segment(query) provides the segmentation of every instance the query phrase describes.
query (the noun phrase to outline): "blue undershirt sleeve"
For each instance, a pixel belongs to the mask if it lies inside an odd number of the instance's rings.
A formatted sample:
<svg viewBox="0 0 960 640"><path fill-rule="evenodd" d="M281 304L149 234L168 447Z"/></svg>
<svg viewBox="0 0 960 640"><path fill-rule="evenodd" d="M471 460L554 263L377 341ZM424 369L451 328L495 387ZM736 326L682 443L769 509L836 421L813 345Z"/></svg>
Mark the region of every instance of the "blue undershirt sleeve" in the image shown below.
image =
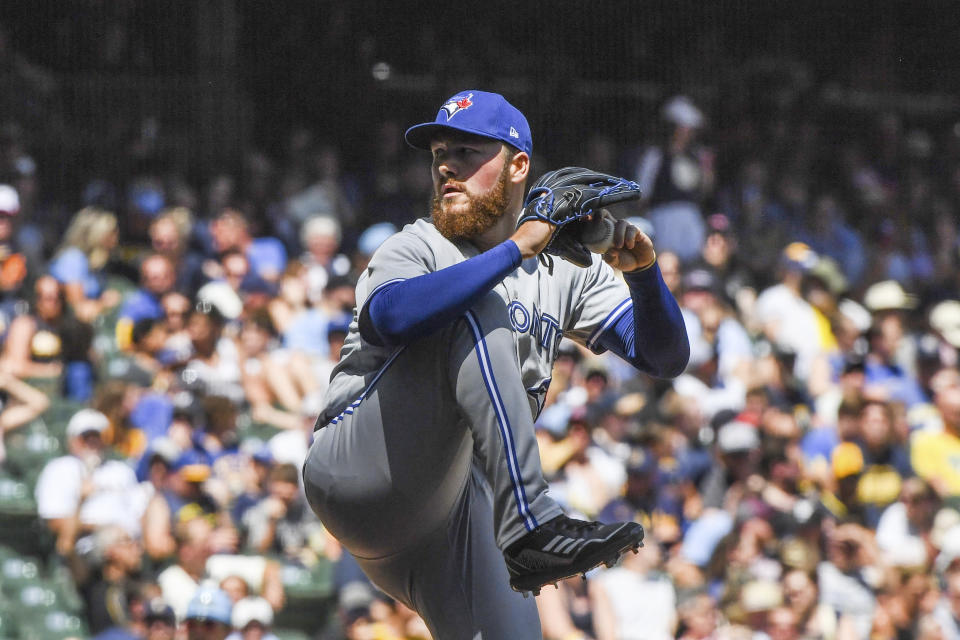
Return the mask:
<svg viewBox="0 0 960 640"><path fill-rule="evenodd" d="M521 264L523 257L514 241L508 240L493 248L458 264L429 273L383 286L372 294L362 308L358 321L360 334L367 341L380 346L390 346L407 343L431 333L451 323L471 307L476 301Z"/></svg>
<svg viewBox="0 0 960 640"><path fill-rule="evenodd" d="M625 313L599 336L598 345L615 353L640 370L659 378L673 378L682 373L688 362L690 349L685 326L679 306L663 280L659 267L656 262L652 267L636 273L624 273L624 279L628 286L632 302L632 313Z"/></svg>

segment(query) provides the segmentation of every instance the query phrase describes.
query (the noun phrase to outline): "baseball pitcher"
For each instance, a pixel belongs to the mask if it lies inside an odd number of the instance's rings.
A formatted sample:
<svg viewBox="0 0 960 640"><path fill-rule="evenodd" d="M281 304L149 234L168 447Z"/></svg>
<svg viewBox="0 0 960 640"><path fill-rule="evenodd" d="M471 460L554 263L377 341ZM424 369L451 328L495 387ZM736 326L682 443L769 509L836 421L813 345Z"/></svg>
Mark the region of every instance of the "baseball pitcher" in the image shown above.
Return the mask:
<svg viewBox="0 0 960 640"><path fill-rule="evenodd" d="M406 142L431 153L433 186L431 216L409 224L379 247L357 284L357 311L329 387L303 474L308 501L329 531L343 543L376 585L420 614L437 639L523 640L542 637L535 601L523 597L545 585L617 560L622 552L640 547L644 532L635 522L607 525L570 519L550 496L542 474L533 425L544 401L559 343L564 335L598 353L611 350L641 370L660 377L676 377L686 365L690 348L679 308L662 280L650 238L624 221L615 221L601 207L640 196L637 184L576 167L548 173L525 195L533 144L524 115L499 95L470 89L445 100L434 121L409 128Z"/></svg>

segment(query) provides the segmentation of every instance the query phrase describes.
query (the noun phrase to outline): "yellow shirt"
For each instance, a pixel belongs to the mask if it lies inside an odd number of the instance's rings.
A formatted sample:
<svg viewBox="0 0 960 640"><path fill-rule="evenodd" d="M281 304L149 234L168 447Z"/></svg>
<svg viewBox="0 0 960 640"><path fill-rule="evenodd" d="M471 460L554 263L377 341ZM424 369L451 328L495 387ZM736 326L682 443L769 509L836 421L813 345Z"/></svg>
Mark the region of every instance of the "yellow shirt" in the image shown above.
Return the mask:
<svg viewBox="0 0 960 640"><path fill-rule="evenodd" d="M938 480L951 496L960 496L960 437L947 432L938 432L920 431L913 436L911 444L911 464L918 475L928 481Z"/></svg>

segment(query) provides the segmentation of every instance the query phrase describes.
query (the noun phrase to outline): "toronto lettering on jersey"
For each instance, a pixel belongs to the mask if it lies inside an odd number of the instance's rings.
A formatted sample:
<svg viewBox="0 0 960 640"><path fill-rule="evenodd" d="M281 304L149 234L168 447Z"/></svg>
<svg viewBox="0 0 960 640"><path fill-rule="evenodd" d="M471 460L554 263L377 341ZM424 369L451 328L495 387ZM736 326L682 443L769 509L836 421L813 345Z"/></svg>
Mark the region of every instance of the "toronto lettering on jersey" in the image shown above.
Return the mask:
<svg viewBox="0 0 960 640"><path fill-rule="evenodd" d="M510 303L508 310L511 323L515 330L520 333L530 333L538 347L539 352L545 350L554 357L559 348L559 344L562 337L559 321L549 314L540 312L535 304L532 313L519 301L515 300Z"/></svg>

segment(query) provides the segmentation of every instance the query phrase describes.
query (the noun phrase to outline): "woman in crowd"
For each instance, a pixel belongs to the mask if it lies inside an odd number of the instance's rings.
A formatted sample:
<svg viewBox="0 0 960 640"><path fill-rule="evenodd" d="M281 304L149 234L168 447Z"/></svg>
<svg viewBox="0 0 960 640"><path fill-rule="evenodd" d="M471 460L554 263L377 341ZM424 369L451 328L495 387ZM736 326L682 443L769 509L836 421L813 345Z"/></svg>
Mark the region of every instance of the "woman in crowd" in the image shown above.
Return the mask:
<svg viewBox="0 0 960 640"><path fill-rule="evenodd" d="M106 266L119 240L119 229L116 216L111 212L92 207L87 207L77 212L64 234L64 239L49 266L50 273L64 285L67 299L77 317L90 323L99 313L118 304L122 298L118 292L106 287Z"/></svg>

